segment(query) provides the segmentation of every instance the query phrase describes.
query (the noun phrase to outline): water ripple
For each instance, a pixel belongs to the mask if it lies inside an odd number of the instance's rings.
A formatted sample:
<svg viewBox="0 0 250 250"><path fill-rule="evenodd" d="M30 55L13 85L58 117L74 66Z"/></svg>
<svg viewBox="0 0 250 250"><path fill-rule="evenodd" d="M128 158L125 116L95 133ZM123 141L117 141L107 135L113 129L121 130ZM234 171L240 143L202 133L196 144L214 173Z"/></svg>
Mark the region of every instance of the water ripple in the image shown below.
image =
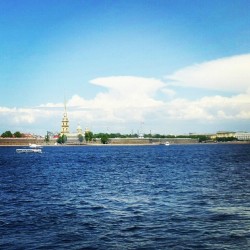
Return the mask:
<svg viewBox="0 0 250 250"><path fill-rule="evenodd" d="M25 155L15 154L15 147L0 148L0 197L1 201L0 218L0 249L178 249L233 249L245 250L250 248L250 181L250 145L173 145L169 147L152 146L148 147L45 147L42 155Z"/></svg>

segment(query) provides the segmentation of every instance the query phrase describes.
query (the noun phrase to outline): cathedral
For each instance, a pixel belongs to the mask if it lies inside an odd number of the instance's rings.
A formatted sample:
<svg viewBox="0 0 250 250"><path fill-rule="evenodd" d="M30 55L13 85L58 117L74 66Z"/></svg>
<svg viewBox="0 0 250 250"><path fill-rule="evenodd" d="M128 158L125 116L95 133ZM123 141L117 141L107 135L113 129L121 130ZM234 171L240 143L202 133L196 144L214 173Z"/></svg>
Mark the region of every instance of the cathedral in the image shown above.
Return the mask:
<svg viewBox="0 0 250 250"><path fill-rule="evenodd" d="M64 135L66 136L68 140L70 140L75 141L73 140L78 140L78 136L80 135L84 136L84 134L80 125L78 125L76 133L70 133L69 126L69 121L67 113L66 104L66 102L65 101L64 108L64 112L63 117L61 123L61 129L60 136Z"/></svg>

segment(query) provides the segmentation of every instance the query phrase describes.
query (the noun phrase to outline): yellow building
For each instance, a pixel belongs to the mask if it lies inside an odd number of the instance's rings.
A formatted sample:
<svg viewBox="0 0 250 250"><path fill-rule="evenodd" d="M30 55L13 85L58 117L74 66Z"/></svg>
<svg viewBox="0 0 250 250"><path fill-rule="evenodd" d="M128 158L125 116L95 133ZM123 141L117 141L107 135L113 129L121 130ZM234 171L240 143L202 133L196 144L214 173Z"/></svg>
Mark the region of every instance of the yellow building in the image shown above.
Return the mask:
<svg viewBox="0 0 250 250"><path fill-rule="evenodd" d="M70 133L69 130L69 120L67 116L66 103L65 106L63 118L61 124L61 131L60 135L66 135L66 136Z"/></svg>
<svg viewBox="0 0 250 250"><path fill-rule="evenodd" d="M77 132L75 133L70 133L69 126L69 121L67 113L66 104L65 102L64 108L64 112L63 117L61 123L61 129L60 136L64 135L69 139L73 139L71 140L78 139L79 134L80 135L83 135L83 133L82 129L78 123Z"/></svg>
<svg viewBox="0 0 250 250"><path fill-rule="evenodd" d="M223 138L235 137L235 135L237 133L234 132L220 131L219 131L214 135L209 136L212 138L210 139Z"/></svg>

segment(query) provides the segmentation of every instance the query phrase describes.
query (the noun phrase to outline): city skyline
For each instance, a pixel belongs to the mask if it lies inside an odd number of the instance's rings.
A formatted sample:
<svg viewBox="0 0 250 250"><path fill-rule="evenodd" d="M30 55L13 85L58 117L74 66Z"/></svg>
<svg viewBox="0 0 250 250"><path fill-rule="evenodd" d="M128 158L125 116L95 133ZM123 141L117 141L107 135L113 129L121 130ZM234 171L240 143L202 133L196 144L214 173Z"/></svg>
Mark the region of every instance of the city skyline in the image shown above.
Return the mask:
<svg viewBox="0 0 250 250"><path fill-rule="evenodd" d="M28 132L43 135L48 131L60 131L66 96L67 108L71 131L75 131L79 123L83 128L88 127L95 132L119 132L124 134L141 130L145 133L178 134L193 133L214 133L221 130L228 131L250 131L250 20L248 12L250 2L245 0L211 1L160 0L134 1L78 1L56 0L33 1L25 0L19 1L0 1L0 37L0 85L2 94L0 100L0 132L5 130Z"/></svg>

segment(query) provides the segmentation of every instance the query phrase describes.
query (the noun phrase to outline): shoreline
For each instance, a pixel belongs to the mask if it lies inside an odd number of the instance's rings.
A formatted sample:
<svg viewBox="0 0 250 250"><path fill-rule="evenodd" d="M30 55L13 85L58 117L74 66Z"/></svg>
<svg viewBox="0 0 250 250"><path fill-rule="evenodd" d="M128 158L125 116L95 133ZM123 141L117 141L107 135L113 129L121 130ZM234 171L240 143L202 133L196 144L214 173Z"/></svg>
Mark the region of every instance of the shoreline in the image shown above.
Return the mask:
<svg viewBox="0 0 250 250"><path fill-rule="evenodd" d="M118 144L120 143L112 144L113 143L107 144L65 144L63 145L59 144L55 145L51 144L39 144L43 147L77 147L92 146L90 147L96 146L100 147L99 146L103 147L108 146L108 147L117 146L164 146L166 147L180 145L231 145L235 145L250 144L250 141L239 141L235 142L215 142L187 143L173 143L167 146L163 144L146 143L136 144L137 143L131 144ZM0 147L29 147L29 145L23 144L11 144L3 145L5 144L0 144Z"/></svg>

